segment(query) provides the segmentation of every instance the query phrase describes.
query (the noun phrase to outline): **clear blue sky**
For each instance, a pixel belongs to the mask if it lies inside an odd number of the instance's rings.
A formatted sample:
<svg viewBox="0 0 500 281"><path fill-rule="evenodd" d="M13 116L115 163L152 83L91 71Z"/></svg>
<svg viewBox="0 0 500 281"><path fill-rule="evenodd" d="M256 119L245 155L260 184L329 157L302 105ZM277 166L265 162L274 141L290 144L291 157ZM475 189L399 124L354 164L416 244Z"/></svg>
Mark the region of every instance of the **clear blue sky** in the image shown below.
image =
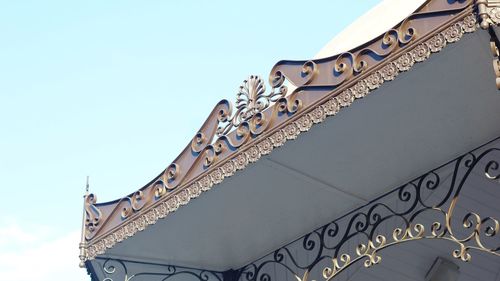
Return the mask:
<svg viewBox="0 0 500 281"><path fill-rule="evenodd" d="M345 1L336 0L316 1L55 1L0 1L0 186L3 196L0 208L0 278L11 281L36 280L87 280L84 270L78 268L78 235L80 229L85 178L89 174L91 181L91 191L97 194L99 202L115 199L139 188L152 179L170 163L190 140L216 103L223 97L233 101L241 81L251 74L257 74L267 78L272 65L280 59L309 59L339 31L376 4L379 0ZM28 271L24 263L28 262L35 266Z"/></svg>

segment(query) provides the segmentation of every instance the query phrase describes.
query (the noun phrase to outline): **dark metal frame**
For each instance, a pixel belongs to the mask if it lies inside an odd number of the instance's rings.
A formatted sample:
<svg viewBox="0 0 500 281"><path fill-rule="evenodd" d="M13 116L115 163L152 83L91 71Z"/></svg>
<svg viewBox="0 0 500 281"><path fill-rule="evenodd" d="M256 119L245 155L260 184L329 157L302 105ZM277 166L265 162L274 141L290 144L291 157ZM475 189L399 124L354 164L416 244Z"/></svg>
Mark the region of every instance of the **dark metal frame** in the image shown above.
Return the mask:
<svg viewBox="0 0 500 281"><path fill-rule="evenodd" d="M273 279L268 269L274 270L278 267L289 273L298 280L307 280L309 274L315 274L311 280L317 280L322 277L328 280L335 275L333 263L340 262L336 269L341 271L352 264L351 257L355 251L356 260L364 260L364 265L368 267L379 262L381 258L376 255L376 251L385 247L394 245L398 242L387 245L384 237L396 233L399 237L400 243L423 238L431 238L451 240L447 237L452 231L450 225L445 226L447 218L447 210L453 210L461 192L471 174L478 171L484 173L487 179L500 182L500 137L443 165L373 200L367 204L334 221L315 230L239 270L240 274L239 281L269 281ZM489 238L498 234L498 221L489 217L478 219L473 218L473 213L467 213L462 219L464 229L453 232L470 231ZM500 256L500 244L483 250L469 242L473 239L459 239L464 248L453 253L454 257L466 261L470 259L469 249L487 251ZM430 213L443 218L442 222L432 222L426 233L423 224L417 221L424 214ZM381 226L394 220L399 221L398 231L385 234ZM361 246L350 248L346 245L350 242L354 242ZM396 199L396 204L383 203L388 199ZM314 257L300 262L300 256ZM372 246L372 253L369 248L370 242L384 247ZM405 229L412 237L403 237ZM479 234L479 229L485 232Z"/></svg>
<svg viewBox="0 0 500 281"><path fill-rule="evenodd" d="M120 281L145 280L144 277L151 281L169 281L174 280L180 276L185 277L181 280L198 281L221 281L226 280L223 272L212 271L193 268L159 264L144 262L138 262L108 258L96 258L94 263L99 265L104 279L100 280L98 278L99 274L94 271L94 267L88 265L92 262L88 262L87 267L91 269L88 273L91 277L92 281ZM155 267L153 271L147 271L133 272L129 269L136 266L142 267L147 266Z"/></svg>

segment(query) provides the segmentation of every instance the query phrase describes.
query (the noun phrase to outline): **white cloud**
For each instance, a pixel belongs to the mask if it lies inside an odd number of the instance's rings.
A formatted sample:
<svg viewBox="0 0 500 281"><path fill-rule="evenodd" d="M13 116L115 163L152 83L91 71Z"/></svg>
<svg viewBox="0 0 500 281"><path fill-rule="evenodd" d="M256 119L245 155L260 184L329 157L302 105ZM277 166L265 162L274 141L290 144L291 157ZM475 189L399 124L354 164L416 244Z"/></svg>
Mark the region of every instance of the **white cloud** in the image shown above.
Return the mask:
<svg viewBox="0 0 500 281"><path fill-rule="evenodd" d="M33 281L31 280L43 281L91 280L86 275L86 270L78 267L78 245L80 238L80 231L75 231L68 233L56 233L43 226L36 226L22 227L15 223L11 222L4 226L0 227L0 271L2 280L17 281Z"/></svg>
<svg viewBox="0 0 500 281"><path fill-rule="evenodd" d="M15 224L10 224L5 227L0 228L0 237L3 237L0 241L0 248L15 246L11 243L19 243L24 244L36 241L36 237L33 233L28 233L22 230L19 225Z"/></svg>

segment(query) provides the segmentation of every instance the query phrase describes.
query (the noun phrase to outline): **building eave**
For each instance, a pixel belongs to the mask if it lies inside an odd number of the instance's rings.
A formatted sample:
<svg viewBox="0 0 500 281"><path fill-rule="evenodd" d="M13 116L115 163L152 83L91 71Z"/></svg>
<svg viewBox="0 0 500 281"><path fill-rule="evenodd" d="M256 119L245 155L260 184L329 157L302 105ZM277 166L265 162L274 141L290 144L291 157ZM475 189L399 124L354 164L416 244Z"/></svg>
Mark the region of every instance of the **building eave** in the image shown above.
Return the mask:
<svg viewBox="0 0 500 281"><path fill-rule="evenodd" d="M251 76L242 89L244 94L262 97L267 104L242 117L240 109L248 110L248 104L241 106L236 102L236 113L232 114L232 104L226 100L219 102L191 142L164 172L136 192L111 202L97 204L95 196L91 194L85 197L85 214L81 258L82 262L93 259L113 246L162 219L232 175L288 141L307 131L314 125L337 113L386 83L395 79L398 73L410 70L413 64L423 62L433 53L438 52L448 44L458 41L464 33L474 32L479 26L477 16L483 21L494 22L488 18L474 14L475 5L470 1L450 4L446 1L430 0L397 26L379 37L349 52L323 59L307 61L280 61L273 67L269 80L274 91L266 94L263 82L257 77ZM286 94L285 81L297 87L292 93ZM331 69L335 69L339 75L331 75Z"/></svg>

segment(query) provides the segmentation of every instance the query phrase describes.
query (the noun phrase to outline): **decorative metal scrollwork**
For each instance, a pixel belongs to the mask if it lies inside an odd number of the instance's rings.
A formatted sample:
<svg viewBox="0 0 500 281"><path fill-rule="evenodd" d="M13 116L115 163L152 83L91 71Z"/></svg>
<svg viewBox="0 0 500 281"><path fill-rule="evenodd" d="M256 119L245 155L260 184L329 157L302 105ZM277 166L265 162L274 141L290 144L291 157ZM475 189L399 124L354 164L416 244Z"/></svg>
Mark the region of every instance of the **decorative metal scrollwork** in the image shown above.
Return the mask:
<svg viewBox="0 0 500 281"><path fill-rule="evenodd" d="M89 194L84 197L85 205L85 223L84 221L85 226L88 231L86 235L88 239L92 234L100 223L102 215L102 212L95 206L97 199L95 195L93 194Z"/></svg>
<svg viewBox="0 0 500 281"><path fill-rule="evenodd" d="M240 281L272 281L272 274L268 270L279 268L292 275L299 281L322 278L326 280L331 280L340 273L360 260L366 268L381 263L382 257L378 254L385 248L399 244L424 239L434 239L445 240L453 243L457 246L451 253L453 257L467 262L472 259L471 250L480 251L500 257L500 224L498 218L490 217L481 217L479 213L469 212L458 217L456 208L462 192L468 185L468 179L473 174L481 173L486 181L498 181L500 177L500 138L492 143L466 154L439 168L429 172L375 200L371 203L352 213L328 224L277 250L265 257L240 269ZM398 226L391 232L385 234L385 228L389 222L397 222ZM352 249L350 245L358 241L358 246ZM457 218L462 224L457 226Z"/></svg>
<svg viewBox="0 0 500 281"><path fill-rule="evenodd" d="M104 278L102 281L133 281L138 280L163 281L172 280L176 277L185 277L181 280L196 281L222 281L222 273L214 271L195 269L170 265L164 265L126 261L114 259L104 259L98 258L97 261L103 261L102 267ZM143 271L145 266L153 269L149 271ZM94 280L98 276L92 276Z"/></svg>
<svg viewBox="0 0 500 281"><path fill-rule="evenodd" d="M333 89L348 82L369 69L375 67L387 57L406 47L426 33L426 27L418 24L423 18L430 18L438 16L443 16L458 13L468 8L472 4L473 0L457 1L440 0L442 1L428 0L420 6L419 10L413 13L405 19L400 24L369 43L354 49L329 57L314 60L300 61L290 61L284 60L277 63L273 68L271 72L278 72L285 76L288 81L294 85L305 89L311 86L316 86L329 87ZM411 66L411 59L408 55L401 57L402 72L408 70ZM456 34L448 34L457 40L460 36ZM458 32L462 31L459 27L450 31ZM448 38L448 41L454 42Z"/></svg>

